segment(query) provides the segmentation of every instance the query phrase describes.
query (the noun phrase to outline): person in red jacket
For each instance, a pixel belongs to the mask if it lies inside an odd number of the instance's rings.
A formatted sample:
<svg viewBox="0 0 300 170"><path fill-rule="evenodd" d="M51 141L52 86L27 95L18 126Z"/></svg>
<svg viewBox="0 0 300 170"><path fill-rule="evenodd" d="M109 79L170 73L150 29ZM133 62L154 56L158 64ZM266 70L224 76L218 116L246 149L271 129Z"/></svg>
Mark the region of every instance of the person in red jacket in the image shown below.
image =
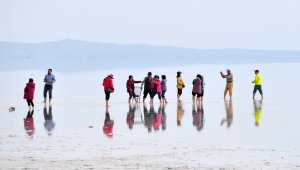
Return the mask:
<svg viewBox="0 0 300 170"><path fill-rule="evenodd" d="M135 101L138 102L136 98L136 95L134 91L134 83L140 83L143 81L136 81L134 80L132 75L130 75L128 80L127 81L126 85L127 91L129 94L129 98L128 103L130 103L132 98L134 98Z"/></svg>
<svg viewBox="0 0 300 170"><path fill-rule="evenodd" d="M35 83L32 81L35 81L31 78L30 78L28 83L27 83L25 88L24 89L24 99L28 100L27 101L27 103L29 107L29 109L32 108L33 110L34 106L33 99L34 99Z"/></svg>
<svg viewBox="0 0 300 170"><path fill-rule="evenodd" d="M110 107L109 106L110 93L114 92L114 90L113 79L114 79L112 74L108 75L103 81L103 83L104 88L106 103L106 107Z"/></svg>

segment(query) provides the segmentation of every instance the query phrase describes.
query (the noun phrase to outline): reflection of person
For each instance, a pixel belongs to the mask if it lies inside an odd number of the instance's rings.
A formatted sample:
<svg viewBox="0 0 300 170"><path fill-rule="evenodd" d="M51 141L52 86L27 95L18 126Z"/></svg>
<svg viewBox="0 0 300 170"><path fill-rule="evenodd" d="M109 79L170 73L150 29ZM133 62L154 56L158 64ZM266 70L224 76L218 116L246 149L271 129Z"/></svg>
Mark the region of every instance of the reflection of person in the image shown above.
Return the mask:
<svg viewBox="0 0 300 170"><path fill-rule="evenodd" d="M224 102L225 109L226 113L226 118L222 119L221 123L221 127L226 121L227 123L227 128L230 128L232 124L233 120L233 105L231 100L228 102Z"/></svg>
<svg viewBox="0 0 300 170"><path fill-rule="evenodd" d="M129 104L129 110L127 114L126 121L128 125L129 129L132 129L134 124L134 120L135 114L136 106L131 106L133 105Z"/></svg>
<svg viewBox="0 0 300 170"><path fill-rule="evenodd" d="M196 105L198 106L194 105L193 106L192 114L193 116L193 124L196 128L199 132L200 131L203 129L204 123L204 116L203 105L201 104Z"/></svg>
<svg viewBox="0 0 300 170"><path fill-rule="evenodd" d="M167 116L165 111L166 105L163 104L161 107L162 111L162 116L161 120L162 126L162 130L166 130L167 122L166 124Z"/></svg>
<svg viewBox="0 0 300 170"><path fill-rule="evenodd" d="M134 91L134 83L139 83L142 81L136 81L134 80L132 75L130 75L128 80L127 81L126 85L127 91L129 95L129 98L128 103L130 103L132 98L137 102L138 102L136 96L135 92Z"/></svg>
<svg viewBox="0 0 300 170"><path fill-rule="evenodd" d="M24 128L28 136L33 137L33 135L35 132L34 120L33 118L34 110L29 110L27 114L26 118L24 118Z"/></svg>
<svg viewBox="0 0 300 170"><path fill-rule="evenodd" d="M151 114L149 112L147 107L146 106L145 104L143 108L144 116L144 124L145 128L147 128L150 133L151 131L151 119L152 121Z"/></svg>
<svg viewBox="0 0 300 170"><path fill-rule="evenodd" d="M255 124L257 126L259 126L261 120L262 114L262 101L255 101L253 102L254 106L254 110Z"/></svg>
<svg viewBox="0 0 300 170"><path fill-rule="evenodd" d="M154 130L159 130L159 129L161 125L162 115L162 110L160 105L158 112L159 113L154 114L153 117L154 118L153 125Z"/></svg>
<svg viewBox="0 0 300 170"><path fill-rule="evenodd" d="M48 69L48 72L46 76L45 74L44 81L45 83L43 95L44 95L44 103L46 103L47 93L48 91L49 93L49 103L51 102L52 96L53 84L56 80L54 75L52 73L52 69Z"/></svg>
<svg viewBox="0 0 300 170"><path fill-rule="evenodd" d="M253 81L251 82L255 84L253 92L253 100L255 100L255 95L257 91L258 90L261 96L261 100L263 100L262 84L261 76L259 72L259 70L255 70L255 77Z"/></svg>
<svg viewBox="0 0 300 170"><path fill-rule="evenodd" d="M105 78L103 79L103 83L105 95L106 103L106 107L110 107L109 106L110 93L114 92L114 90L113 79L114 79L112 74L110 74Z"/></svg>
<svg viewBox="0 0 300 170"><path fill-rule="evenodd" d="M54 131L55 126L55 122L53 120L52 111L52 107L50 104L49 109L47 113L47 107L45 104L43 112L44 114L44 120L45 118L44 126L45 130L47 130L49 136L53 135L52 134L53 129Z"/></svg>
<svg viewBox="0 0 300 170"><path fill-rule="evenodd" d="M232 98L233 82L233 76L231 72L231 70L227 69L227 75L224 75L223 72L220 72L222 78L226 78L226 86L224 92L224 101L229 90L230 101Z"/></svg>
<svg viewBox="0 0 300 170"><path fill-rule="evenodd" d="M177 125L180 126L181 126L181 124L184 112L182 105L182 102L178 102L177 105Z"/></svg>
<svg viewBox="0 0 300 170"><path fill-rule="evenodd" d="M177 74L177 101L180 101L180 97L182 94L182 90L185 86L185 85L181 76L182 72L180 71L178 71Z"/></svg>
<svg viewBox="0 0 300 170"><path fill-rule="evenodd" d="M28 83L27 83L25 88L24 89L24 99L28 100L27 101L27 103L29 107L29 109L32 108L33 110L34 106L33 99L34 99L35 83L32 81L35 81L31 78L30 78Z"/></svg>
<svg viewBox="0 0 300 170"><path fill-rule="evenodd" d="M113 131L114 121L110 119L110 115L108 109L108 107L106 107L105 119L104 122L103 129L103 133L109 137L112 137L113 135Z"/></svg>
<svg viewBox="0 0 300 170"><path fill-rule="evenodd" d="M152 75L152 73L150 72L148 72L147 78L146 76L142 82L142 87L144 84L144 90L143 99L143 103L144 103L146 98L148 94L151 95L152 85L152 78L153 80Z"/></svg>

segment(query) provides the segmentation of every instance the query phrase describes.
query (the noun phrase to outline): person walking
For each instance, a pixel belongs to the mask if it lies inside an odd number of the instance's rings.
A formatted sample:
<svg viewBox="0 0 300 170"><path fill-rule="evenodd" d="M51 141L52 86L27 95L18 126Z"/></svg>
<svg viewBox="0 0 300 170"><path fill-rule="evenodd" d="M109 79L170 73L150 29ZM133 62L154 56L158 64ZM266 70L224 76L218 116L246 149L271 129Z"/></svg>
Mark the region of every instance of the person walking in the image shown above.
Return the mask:
<svg viewBox="0 0 300 170"><path fill-rule="evenodd" d="M49 93L49 103L51 103L52 97L53 84L56 80L54 75L52 73L52 69L48 69L48 73L45 75L44 80L45 83L43 95L44 95L44 101L42 102L46 103L47 93L48 91Z"/></svg>
<svg viewBox="0 0 300 170"><path fill-rule="evenodd" d="M26 99L29 109L30 111L30 109L34 109L34 105L33 101L34 97L35 85L34 80L31 78L29 78L29 82L27 83L25 88L24 89L24 99Z"/></svg>
<svg viewBox="0 0 300 170"><path fill-rule="evenodd" d="M144 90L143 103L144 103L146 98L148 94L151 96L152 86L152 82L153 78L152 77L152 73L150 72L148 72L147 78L146 76L142 82L142 86L141 84L142 88L144 84Z"/></svg>
<svg viewBox="0 0 300 170"><path fill-rule="evenodd" d="M128 103L130 103L132 98L137 102L138 102L136 96L135 92L134 91L134 83L140 83L143 81L136 81L134 80L132 75L130 75L128 80L127 81L126 85L127 91L129 95L129 98Z"/></svg>
<svg viewBox="0 0 300 170"><path fill-rule="evenodd" d="M182 72L178 71L177 74L177 101L180 101L180 97L182 94L182 90L185 86L185 85L181 76Z"/></svg>
<svg viewBox="0 0 300 170"><path fill-rule="evenodd" d="M162 103L164 104L168 103L166 98L165 95L165 94L167 90L167 80L165 75L160 76L162 77L161 85L162 93Z"/></svg>
<svg viewBox="0 0 300 170"><path fill-rule="evenodd" d="M114 92L115 88L114 90L113 80L114 78L112 74L110 74L105 78L103 79L103 83L105 95L106 103L106 107L109 107L109 104L110 94Z"/></svg>
<svg viewBox="0 0 300 170"><path fill-rule="evenodd" d="M152 92L150 98L151 96L150 103L151 104L153 104L153 100L155 95L157 94L161 104L162 100L161 99L162 91L161 86L161 82L158 75L155 75L153 80L152 83Z"/></svg>
<svg viewBox="0 0 300 170"><path fill-rule="evenodd" d="M233 84L233 76L230 69L227 69L227 75L223 74L222 70L220 73L220 74L222 78L226 78L226 84L224 92L224 101L226 98L226 96L229 91L230 100L232 100L232 96Z"/></svg>
<svg viewBox="0 0 300 170"><path fill-rule="evenodd" d="M199 74L198 73L196 77L193 81L192 97L193 105L196 103L198 104L202 104L202 99L201 99L203 96L203 82L201 78L202 76ZM196 96L197 94L197 99L195 98Z"/></svg>
<svg viewBox="0 0 300 170"><path fill-rule="evenodd" d="M251 82L255 84L254 86L253 95L253 100L255 100L255 95L257 91L258 90L261 96L261 100L263 100L262 84L261 76L259 72L259 70L255 70L255 77L253 81Z"/></svg>

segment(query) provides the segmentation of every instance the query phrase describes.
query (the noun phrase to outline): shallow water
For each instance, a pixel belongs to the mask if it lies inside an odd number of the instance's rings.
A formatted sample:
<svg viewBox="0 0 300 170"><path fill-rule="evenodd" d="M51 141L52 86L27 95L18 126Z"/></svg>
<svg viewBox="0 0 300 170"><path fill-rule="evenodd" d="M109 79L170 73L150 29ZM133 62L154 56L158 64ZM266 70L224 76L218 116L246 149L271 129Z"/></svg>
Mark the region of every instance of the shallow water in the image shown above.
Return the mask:
<svg viewBox="0 0 300 170"><path fill-rule="evenodd" d="M6 91L11 91L12 95L5 100L1 95L0 121L0 146L1 169L34 168L59 169L97 169L101 168L108 169L132 168L153 169L174 168L183 169L216 168L259 169L287 168L300 169L300 136L298 132L300 116L297 102L299 98L298 80L293 79L293 74L298 75L297 64L285 65L278 65L286 69L285 73L276 72L276 76L271 76L276 65L265 65L265 100L253 102L251 98L251 91L252 85L248 87L240 87L245 84L239 81L240 74L236 73L236 89L233 101L223 101L222 96L223 84L219 84L218 79L207 78L207 86L203 106L193 107L188 92L188 86L181 103L175 102L175 97L172 93L171 79L170 77L168 95L170 102L165 106L156 103L151 107L147 98L146 104L130 105L123 101L127 100L126 92L119 94L112 94L111 107L106 111L103 101L94 94L89 99L87 93L79 92L81 100L74 102L74 100L67 101L60 84L56 84L55 98L51 107L42 105L37 92L36 107L31 119L25 103L12 89L17 85L6 86ZM60 77L65 77L68 81L82 76L82 74L67 75L61 74ZM11 102L16 104L16 111L10 113L7 107L12 106ZM284 82L285 88L278 87L278 76ZM248 66L237 66L233 68L244 74L243 68ZM210 71L220 66L211 66ZM20 73L9 73L18 77ZM245 89L250 89L250 93L245 93ZM185 79L193 79L186 75ZM117 88L124 88L122 84ZM91 91L95 92L96 90L86 89ZM42 89L38 86L37 91Z"/></svg>

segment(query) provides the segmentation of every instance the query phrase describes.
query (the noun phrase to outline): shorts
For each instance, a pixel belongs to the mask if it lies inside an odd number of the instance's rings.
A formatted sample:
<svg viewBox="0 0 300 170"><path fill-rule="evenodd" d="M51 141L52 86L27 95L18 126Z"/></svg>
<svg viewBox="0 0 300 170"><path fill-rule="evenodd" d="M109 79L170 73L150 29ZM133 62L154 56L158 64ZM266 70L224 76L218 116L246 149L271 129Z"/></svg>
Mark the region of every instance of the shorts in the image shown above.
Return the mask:
<svg viewBox="0 0 300 170"><path fill-rule="evenodd" d="M146 98L148 94L151 96L151 89L144 89L144 96L142 97Z"/></svg>
<svg viewBox="0 0 300 170"><path fill-rule="evenodd" d="M135 91L130 91L128 92L129 94L129 99L135 98L136 96L134 92Z"/></svg>
<svg viewBox="0 0 300 170"><path fill-rule="evenodd" d="M225 92L230 91L228 92L232 93L233 86L233 82L229 83L226 83Z"/></svg>
<svg viewBox="0 0 300 170"><path fill-rule="evenodd" d="M254 88L253 93L256 93L257 91L258 90L260 94L263 94L262 90L262 86L260 85L255 85Z"/></svg>
<svg viewBox="0 0 300 170"><path fill-rule="evenodd" d="M160 92L153 92L150 96L152 100L154 98L156 94L158 94L158 98L161 99L162 97L162 93Z"/></svg>
<svg viewBox="0 0 300 170"><path fill-rule="evenodd" d="M167 90L163 90L162 93L162 98L165 98L165 94Z"/></svg>
<svg viewBox="0 0 300 170"><path fill-rule="evenodd" d="M200 93L192 92L192 95L195 96L197 95L197 99L199 97L203 97L203 93Z"/></svg>
<svg viewBox="0 0 300 170"><path fill-rule="evenodd" d="M182 89L180 89L178 88L177 94L180 95L182 94Z"/></svg>
<svg viewBox="0 0 300 170"><path fill-rule="evenodd" d="M108 100L110 99L110 92L106 91L105 92L105 99Z"/></svg>

